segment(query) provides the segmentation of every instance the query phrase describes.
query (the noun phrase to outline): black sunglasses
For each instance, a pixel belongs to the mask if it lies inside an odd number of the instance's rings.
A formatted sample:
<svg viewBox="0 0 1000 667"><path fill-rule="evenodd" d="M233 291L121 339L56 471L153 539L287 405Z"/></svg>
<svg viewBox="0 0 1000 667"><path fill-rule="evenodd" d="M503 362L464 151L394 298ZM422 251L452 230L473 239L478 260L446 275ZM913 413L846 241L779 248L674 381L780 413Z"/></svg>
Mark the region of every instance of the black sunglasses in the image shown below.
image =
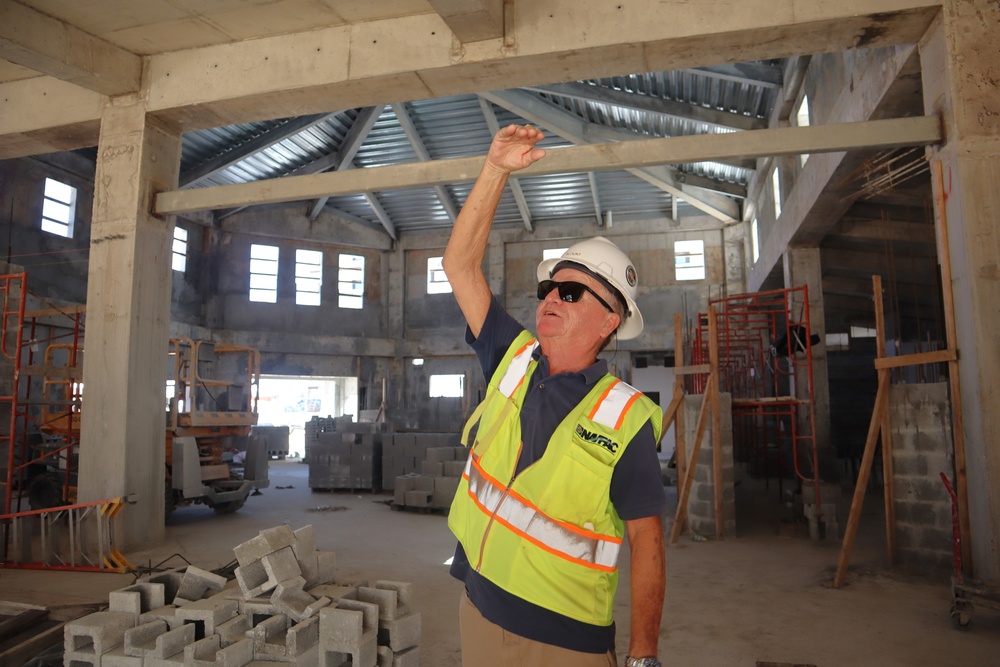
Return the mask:
<svg viewBox="0 0 1000 667"><path fill-rule="evenodd" d="M572 281L559 282L551 280L546 280L539 282L537 289L537 299L544 300L553 290L557 290L561 300L568 303L576 303L581 300L584 292L589 292L602 305L610 312L614 312L613 308L600 296L592 289L583 283Z"/></svg>

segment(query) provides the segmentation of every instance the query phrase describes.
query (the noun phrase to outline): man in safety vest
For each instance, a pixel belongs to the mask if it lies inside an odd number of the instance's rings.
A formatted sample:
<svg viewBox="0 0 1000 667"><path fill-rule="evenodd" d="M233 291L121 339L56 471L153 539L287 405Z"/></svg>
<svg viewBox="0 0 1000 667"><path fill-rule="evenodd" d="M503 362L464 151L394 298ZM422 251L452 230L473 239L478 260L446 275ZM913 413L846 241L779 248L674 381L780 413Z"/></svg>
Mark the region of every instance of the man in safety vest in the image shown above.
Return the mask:
<svg viewBox="0 0 1000 667"><path fill-rule="evenodd" d="M492 294L482 268L495 211L510 173L544 158L545 151L535 146L544 136L536 128L511 125L497 132L473 189L457 219L442 264L468 325L467 340L476 352L489 383L486 396L467 425L462 439L471 452L449 515L449 525L459 540L451 572L466 585L459 608L464 667L535 665L550 667L617 666L613 608L618 579L618 555L626 533L630 549L631 627L626 667L655 667L665 582L662 518L666 503L656 451L663 418L657 405L636 390L608 373L606 362L596 357L614 335L626 340L640 335L644 323L635 302L638 278L629 258L609 240L597 237L574 244L560 258L543 261L538 268L536 335L529 333L505 311Z"/></svg>

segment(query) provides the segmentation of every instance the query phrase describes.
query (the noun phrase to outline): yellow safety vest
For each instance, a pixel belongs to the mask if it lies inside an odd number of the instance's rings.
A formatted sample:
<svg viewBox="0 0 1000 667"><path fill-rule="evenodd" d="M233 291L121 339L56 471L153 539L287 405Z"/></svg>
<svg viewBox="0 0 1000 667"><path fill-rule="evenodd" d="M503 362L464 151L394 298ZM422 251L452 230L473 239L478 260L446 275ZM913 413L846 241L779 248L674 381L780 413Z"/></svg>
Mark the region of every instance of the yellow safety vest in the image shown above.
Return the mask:
<svg viewBox="0 0 1000 667"><path fill-rule="evenodd" d="M585 623L610 626L618 578L617 563L625 526L609 498L613 470L631 440L648 420L652 422L655 438L659 438L663 418L658 406L640 392L607 373L557 427L542 457L514 476L521 447L520 410L536 363L531 356L538 343L525 331L513 342L491 379L486 397L467 424L462 443L467 445L470 428L478 422L476 437L449 514L449 526L461 543L473 569L499 587L534 604Z"/></svg>

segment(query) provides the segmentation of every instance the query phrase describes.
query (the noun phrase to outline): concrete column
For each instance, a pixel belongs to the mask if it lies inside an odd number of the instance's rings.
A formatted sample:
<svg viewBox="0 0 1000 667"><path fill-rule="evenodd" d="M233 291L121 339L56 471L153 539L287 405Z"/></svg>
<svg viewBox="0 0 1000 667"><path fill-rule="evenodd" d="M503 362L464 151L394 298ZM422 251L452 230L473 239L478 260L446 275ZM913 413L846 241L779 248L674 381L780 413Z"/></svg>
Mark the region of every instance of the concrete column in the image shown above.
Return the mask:
<svg viewBox="0 0 1000 667"><path fill-rule="evenodd" d="M947 222L955 310L966 462L972 563L975 576L990 579L1000 578L1000 413L995 402L1000 393L1000 356L997 352L996 320L1000 307L1000 247L997 220L1000 216L1000 91L1000 52L997 48L997 27L1000 23L1000 4L985 0L948 0L939 19L932 25L920 44L925 112L942 115L946 142L936 150L929 148L929 158L943 163L943 192L934 178L935 214ZM942 211L936 202L942 193L946 204Z"/></svg>
<svg viewBox="0 0 1000 667"><path fill-rule="evenodd" d="M81 502L129 495L136 501L124 509L122 544L126 549L162 542L165 474L165 397L166 359L169 331L173 218L159 219L149 213L154 192L177 188L181 142L179 132L165 127L148 117L142 100L130 96L113 99L103 111L96 173L89 270L84 366L85 404L82 416L79 497Z"/></svg>
<svg viewBox="0 0 1000 667"><path fill-rule="evenodd" d="M810 334L820 335L820 342L812 347L812 363L813 385L812 400L815 441L819 458L819 470L822 480L830 482L838 481L839 469L835 448L830 440L830 404L828 370L825 346L825 316L823 300L820 249L816 247L788 247L783 256L784 282L787 288L807 286L809 305ZM805 368L798 368L795 378L795 395L799 398L808 398L808 378ZM808 433L808 412L804 406L798 413L798 429L800 434ZM797 320L803 317L800 304L791 303L792 317Z"/></svg>

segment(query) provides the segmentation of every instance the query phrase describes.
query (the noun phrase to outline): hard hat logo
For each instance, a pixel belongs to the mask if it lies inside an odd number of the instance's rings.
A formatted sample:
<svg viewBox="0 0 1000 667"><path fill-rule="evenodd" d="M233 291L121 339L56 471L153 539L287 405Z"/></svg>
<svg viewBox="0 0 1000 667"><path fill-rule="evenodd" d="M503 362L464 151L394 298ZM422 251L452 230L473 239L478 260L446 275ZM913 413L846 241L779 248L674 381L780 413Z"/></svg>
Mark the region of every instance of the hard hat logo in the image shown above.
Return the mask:
<svg viewBox="0 0 1000 667"><path fill-rule="evenodd" d="M625 273L626 281L630 287L635 287L637 284L637 275L635 270L633 266L629 265L626 269Z"/></svg>

